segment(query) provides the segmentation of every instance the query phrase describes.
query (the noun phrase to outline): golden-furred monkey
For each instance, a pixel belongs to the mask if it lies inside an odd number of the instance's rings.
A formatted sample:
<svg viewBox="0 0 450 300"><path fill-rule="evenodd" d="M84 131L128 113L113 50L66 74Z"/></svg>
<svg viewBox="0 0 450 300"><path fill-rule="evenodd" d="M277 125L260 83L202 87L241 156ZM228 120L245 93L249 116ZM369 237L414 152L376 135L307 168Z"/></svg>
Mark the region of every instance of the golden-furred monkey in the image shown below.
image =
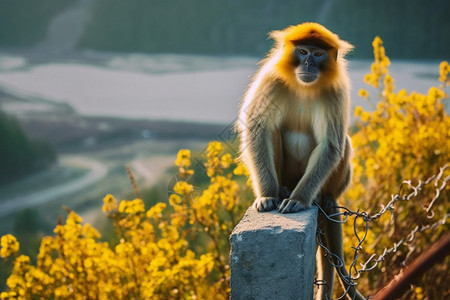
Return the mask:
<svg viewBox="0 0 450 300"><path fill-rule="evenodd" d="M337 199L349 183L351 175L350 159L351 153L351 145L347 133L349 114L349 94L350 86L344 56L351 50L352 46L324 27L316 23L304 23L278 31L271 32L271 36L275 41L274 47L262 62L242 101L237 126L240 133L242 158L249 169L256 199L253 206L260 212L278 209L280 213L292 213L310 207L313 201L317 201L327 214L337 213ZM342 238L342 229L340 223L329 221L322 217L321 223L324 227L326 247L343 261ZM319 249L318 256L318 278L327 281L328 288L321 286L317 295L318 299L331 299L334 281L334 269L324 256L323 250ZM345 290L349 291L348 296L354 299L364 299L355 288L341 280ZM345 266L341 265L337 270L341 276L348 276Z"/></svg>

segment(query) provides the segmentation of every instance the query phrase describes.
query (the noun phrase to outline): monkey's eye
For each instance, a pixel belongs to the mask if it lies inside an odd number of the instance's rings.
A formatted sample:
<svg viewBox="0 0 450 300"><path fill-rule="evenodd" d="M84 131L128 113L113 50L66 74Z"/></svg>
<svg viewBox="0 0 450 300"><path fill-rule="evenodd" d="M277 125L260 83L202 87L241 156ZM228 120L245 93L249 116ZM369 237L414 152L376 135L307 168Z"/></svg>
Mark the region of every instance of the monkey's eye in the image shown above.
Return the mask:
<svg viewBox="0 0 450 300"><path fill-rule="evenodd" d="M307 51L303 49L299 49L298 52L302 55L306 55L307 53Z"/></svg>
<svg viewBox="0 0 450 300"><path fill-rule="evenodd" d="M323 53L321 52L316 52L314 55L317 57L319 57L323 55Z"/></svg>

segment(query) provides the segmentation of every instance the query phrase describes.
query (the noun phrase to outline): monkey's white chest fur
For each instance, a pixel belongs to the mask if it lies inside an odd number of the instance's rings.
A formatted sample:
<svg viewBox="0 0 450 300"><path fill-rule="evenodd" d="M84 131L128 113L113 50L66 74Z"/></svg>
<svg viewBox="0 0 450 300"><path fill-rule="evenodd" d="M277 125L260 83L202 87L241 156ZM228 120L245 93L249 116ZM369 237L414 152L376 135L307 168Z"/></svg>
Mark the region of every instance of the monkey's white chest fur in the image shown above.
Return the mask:
<svg viewBox="0 0 450 300"><path fill-rule="evenodd" d="M308 158L312 150L314 143L310 135L305 133L299 132L290 131L282 132L282 140L285 148L290 155L300 160L304 160Z"/></svg>
<svg viewBox="0 0 450 300"><path fill-rule="evenodd" d="M305 102L290 101L285 103L286 107L285 111L287 112L283 122L281 124L280 129L284 148L290 156L299 161L303 161L308 160L313 150L321 140L321 139L326 133L325 111L321 100L317 98L317 100Z"/></svg>

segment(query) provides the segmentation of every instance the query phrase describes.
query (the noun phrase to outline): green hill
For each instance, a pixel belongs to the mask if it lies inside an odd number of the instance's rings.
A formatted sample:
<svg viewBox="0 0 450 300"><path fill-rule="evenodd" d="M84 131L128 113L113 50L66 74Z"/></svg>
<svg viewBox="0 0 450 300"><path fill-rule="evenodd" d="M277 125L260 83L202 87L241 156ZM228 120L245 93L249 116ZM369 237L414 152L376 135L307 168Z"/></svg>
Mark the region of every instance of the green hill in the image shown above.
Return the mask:
<svg viewBox="0 0 450 300"><path fill-rule="evenodd" d="M56 154L52 147L47 142L29 139L20 126L17 120L0 112L0 156L2 159L0 170L0 185L11 182L28 174L46 167L56 161Z"/></svg>
<svg viewBox="0 0 450 300"><path fill-rule="evenodd" d="M89 6L91 18L84 28L84 33L78 42L78 47L108 51L125 51L159 53L188 53L240 55L263 55L270 47L270 42L266 40L267 32L305 21L316 21L323 24L356 46L353 56L363 58L372 57L371 42L376 35L380 36L388 47L391 58L414 59L448 59L450 55L450 19L448 15L450 8L450 0L430 0L425 3L419 0L400 0L396 1L382 0L373 1L349 0L322 0L310 1L288 0L281 1L269 0L235 0L221 1L199 0L173 0L169 1L147 0L96 0ZM44 0L2 0L0 4L0 46L27 46L35 44L45 36L46 29L53 17L72 5L76 1Z"/></svg>

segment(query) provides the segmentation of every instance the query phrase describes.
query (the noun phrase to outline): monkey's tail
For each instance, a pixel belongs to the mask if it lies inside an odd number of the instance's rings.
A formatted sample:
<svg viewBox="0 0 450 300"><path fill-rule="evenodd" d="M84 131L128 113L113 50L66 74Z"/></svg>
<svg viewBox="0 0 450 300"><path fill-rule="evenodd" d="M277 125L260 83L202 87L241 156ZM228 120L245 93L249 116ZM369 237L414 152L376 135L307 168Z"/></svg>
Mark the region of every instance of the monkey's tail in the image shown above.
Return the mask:
<svg viewBox="0 0 450 300"><path fill-rule="evenodd" d="M342 226L338 212L337 203L335 198L330 196L326 196L326 199L322 199L322 208L328 216L333 215L333 217L336 221L329 220L323 213L319 213L319 224L323 229L325 237L324 244L332 254L330 258L326 258L321 255L325 252L321 248L318 253L321 257L319 259L319 275L322 274L323 278L328 284L328 290L325 295L323 290L322 293L322 299L332 299L334 276L334 271L330 261L332 261L338 273L341 284L343 288L347 293L347 298L361 300L366 298L355 288L357 287L350 282L350 277L346 269L345 264L343 248L343 237Z"/></svg>

